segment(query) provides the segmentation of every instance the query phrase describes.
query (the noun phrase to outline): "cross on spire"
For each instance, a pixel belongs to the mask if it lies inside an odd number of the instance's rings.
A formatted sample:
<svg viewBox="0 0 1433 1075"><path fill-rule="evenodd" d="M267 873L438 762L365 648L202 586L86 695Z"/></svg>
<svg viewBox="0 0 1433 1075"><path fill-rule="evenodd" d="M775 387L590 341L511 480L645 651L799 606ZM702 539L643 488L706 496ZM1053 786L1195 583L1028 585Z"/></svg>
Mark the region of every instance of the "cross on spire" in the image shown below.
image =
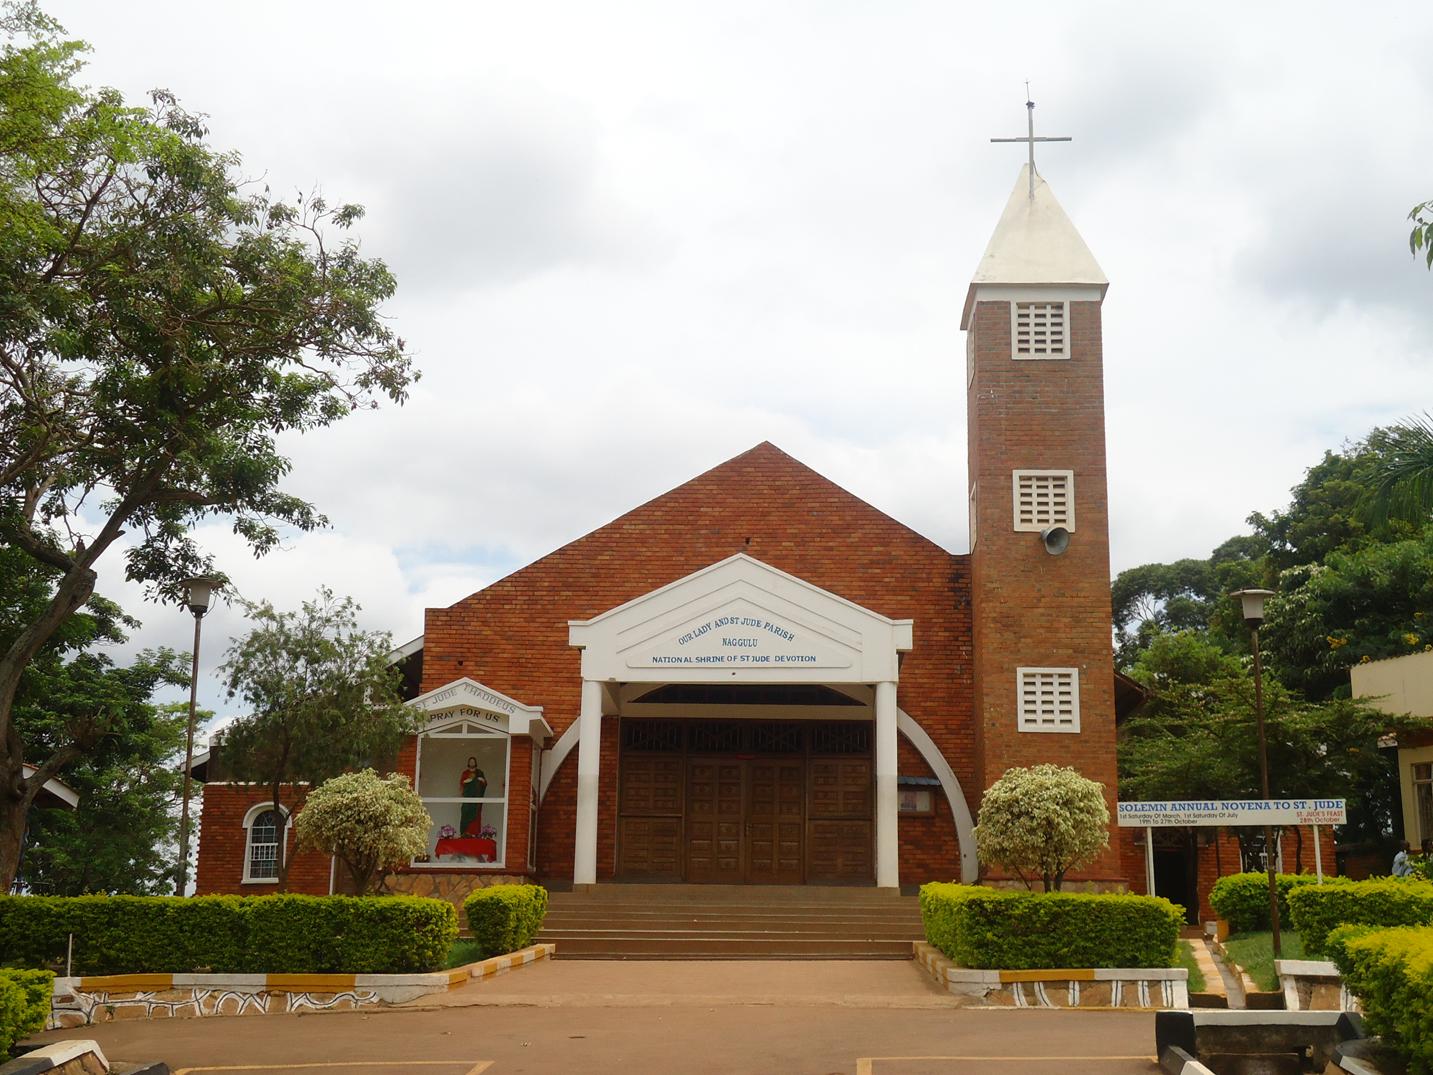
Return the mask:
<svg viewBox="0 0 1433 1075"><path fill-rule="evenodd" d="M1013 138L992 138L991 143L1005 143L1024 142L1028 143L1029 161L1029 197L1033 202L1036 171L1034 152L1034 146L1036 142L1067 142L1073 139L1069 137L1038 137L1034 135L1033 118L1035 103L1029 99L1029 82L1026 81L1027 99L1026 103L1027 113L1028 132L1025 137Z"/></svg>

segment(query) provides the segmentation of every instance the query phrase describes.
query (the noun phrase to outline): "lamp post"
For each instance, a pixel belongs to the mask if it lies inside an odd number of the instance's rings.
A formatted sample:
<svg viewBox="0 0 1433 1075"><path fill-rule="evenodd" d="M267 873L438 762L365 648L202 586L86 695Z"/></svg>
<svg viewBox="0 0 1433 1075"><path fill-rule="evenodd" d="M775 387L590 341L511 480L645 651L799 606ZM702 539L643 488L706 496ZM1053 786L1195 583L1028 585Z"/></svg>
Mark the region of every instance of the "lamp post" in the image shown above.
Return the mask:
<svg viewBox="0 0 1433 1075"><path fill-rule="evenodd" d="M1255 703L1262 795L1265 800L1271 799L1267 744L1262 699L1262 672L1258 633L1264 619L1264 603L1275 592L1265 589L1250 588L1237 591L1230 595L1241 599L1243 619L1250 629L1254 668ZM1272 826L1264 825L1266 867L1268 882L1273 955L1275 959L1281 958L1281 938Z"/></svg>
<svg viewBox="0 0 1433 1075"><path fill-rule="evenodd" d="M183 580L181 584L185 593L185 603L194 617L194 635L191 672L191 685L188 715L180 827L180 857L175 895L184 896L187 887L193 754L197 701L197 685L202 618L212 606L213 600L223 581L211 576L197 576Z"/></svg>

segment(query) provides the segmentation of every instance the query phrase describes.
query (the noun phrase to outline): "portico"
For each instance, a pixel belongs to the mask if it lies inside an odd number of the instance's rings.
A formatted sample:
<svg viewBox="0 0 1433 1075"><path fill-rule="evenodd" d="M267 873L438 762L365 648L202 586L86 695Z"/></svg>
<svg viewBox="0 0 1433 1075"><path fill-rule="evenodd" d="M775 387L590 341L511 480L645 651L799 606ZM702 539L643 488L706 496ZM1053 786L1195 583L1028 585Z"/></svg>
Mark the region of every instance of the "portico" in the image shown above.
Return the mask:
<svg viewBox="0 0 1433 1075"><path fill-rule="evenodd" d="M790 850L802 846L813 800L790 788L817 779L812 768L798 775L788 741L817 742L816 728L837 729L846 722L862 722L869 733L869 781L874 803L874 880L878 887L898 888L897 697L901 655L913 649L913 621L889 619L744 554L737 554L588 620L569 622L569 644L581 650L582 689L575 741L578 754L574 884L596 883L599 789L614 774L603 774L599 743L603 717L703 720L779 722L791 732L764 737L789 755L783 762L749 737L688 747L704 768L681 770L687 790L674 792L709 816L699 831L691 819L680 838L719 843L720 814L731 813L729 827L742 825L739 797L754 795L770 807L755 844L774 870L784 853L808 862L810 853ZM818 763L826 783L840 782L842 769L834 761ZM962 851L969 842L968 810L957 795L961 834ZM558 742L551 773L574 744ZM844 780L860 783L859 765L846 765ZM739 771L739 764L758 767L756 776ZM725 770L716 749L727 745ZM752 781L765 782L753 794ZM712 845L712 859L724 858Z"/></svg>

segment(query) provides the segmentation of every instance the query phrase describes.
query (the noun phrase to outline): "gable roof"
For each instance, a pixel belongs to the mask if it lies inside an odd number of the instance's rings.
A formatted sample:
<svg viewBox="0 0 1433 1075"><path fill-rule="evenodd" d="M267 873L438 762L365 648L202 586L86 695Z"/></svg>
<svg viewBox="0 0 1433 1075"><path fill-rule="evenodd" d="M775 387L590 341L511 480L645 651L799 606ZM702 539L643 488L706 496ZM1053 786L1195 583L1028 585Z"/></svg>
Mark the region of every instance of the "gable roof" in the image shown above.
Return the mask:
<svg viewBox="0 0 1433 1075"><path fill-rule="evenodd" d="M903 538L925 546L929 552L952 556L956 555L817 472L768 441L763 441L492 583L485 590L512 581L598 541L618 547L639 545L662 537L665 532L696 527L705 532L707 546L730 534L724 553L744 552L762 559L770 559L764 540L779 539L788 528L786 519L793 511L853 530L866 528L898 530ZM718 558L704 554L671 578L708 565Z"/></svg>

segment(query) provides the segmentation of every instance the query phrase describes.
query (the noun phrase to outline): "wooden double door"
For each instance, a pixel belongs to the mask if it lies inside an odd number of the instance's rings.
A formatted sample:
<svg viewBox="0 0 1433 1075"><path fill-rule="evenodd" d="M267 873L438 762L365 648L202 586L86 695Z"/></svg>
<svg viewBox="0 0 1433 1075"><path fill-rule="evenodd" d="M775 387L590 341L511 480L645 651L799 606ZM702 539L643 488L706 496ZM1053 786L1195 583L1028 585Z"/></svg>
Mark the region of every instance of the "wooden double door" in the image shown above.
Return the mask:
<svg viewBox="0 0 1433 1075"><path fill-rule="evenodd" d="M788 751L777 755L705 753L679 749L656 751L624 748L621 760L617 874L621 879L740 884L869 883L873 878L872 769L869 750L854 749L836 756L813 755L808 748L826 741L803 728L799 737L782 741ZM657 745L682 747L685 737ZM859 748L863 742L846 737L841 743Z"/></svg>
<svg viewBox="0 0 1433 1075"><path fill-rule="evenodd" d="M685 872L687 881L711 883L800 884L804 878L806 770L802 759L744 759L691 757L686 761Z"/></svg>

